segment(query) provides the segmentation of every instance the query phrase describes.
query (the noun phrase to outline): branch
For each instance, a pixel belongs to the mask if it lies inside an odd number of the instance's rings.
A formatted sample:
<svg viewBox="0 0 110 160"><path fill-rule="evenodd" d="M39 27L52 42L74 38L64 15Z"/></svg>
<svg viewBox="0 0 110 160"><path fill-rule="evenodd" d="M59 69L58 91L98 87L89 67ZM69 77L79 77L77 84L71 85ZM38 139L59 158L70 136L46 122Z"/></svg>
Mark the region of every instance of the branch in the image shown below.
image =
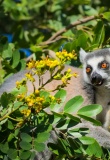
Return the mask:
<svg viewBox="0 0 110 160"><path fill-rule="evenodd" d="M68 37L60 36L68 30L76 26L90 21L96 19L101 18L97 16L90 16L85 18L84 18L72 23L64 28L60 30L57 32L46 41L45 41L38 45L42 46L47 45L48 45L52 43L56 42L63 38L65 39ZM32 55L25 60L28 61L32 58L33 58L33 55Z"/></svg>
<svg viewBox="0 0 110 160"><path fill-rule="evenodd" d="M100 18L96 16L90 16L85 18L72 23L64 28L60 30L57 32L46 41L41 44L42 45L51 43L49 42L52 41L58 37L59 36L66 32L68 30L76 26L90 21L96 19Z"/></svg>

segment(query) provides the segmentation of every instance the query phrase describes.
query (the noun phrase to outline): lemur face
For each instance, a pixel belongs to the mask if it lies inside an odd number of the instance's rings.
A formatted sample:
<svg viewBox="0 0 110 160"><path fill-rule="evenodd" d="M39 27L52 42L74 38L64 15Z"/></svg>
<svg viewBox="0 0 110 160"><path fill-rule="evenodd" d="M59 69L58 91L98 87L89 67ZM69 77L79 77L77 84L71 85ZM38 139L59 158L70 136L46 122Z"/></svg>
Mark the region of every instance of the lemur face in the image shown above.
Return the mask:
<svg viewBox="0 0 110 160"><path fill-rule="evenodd" d="M110 77L109 75L110 73L110 50L108 49L100 49L102 50L98 50L94 52L92 52L87 54L87 53L83 51L83 52L82 54L80 50L80 59L84 61L82 61L83 65L83 72L84 80L86 83L91 84L95 86L98 86L107 85L108 78ZM84 55L85 54L87 55Z"/></svg>

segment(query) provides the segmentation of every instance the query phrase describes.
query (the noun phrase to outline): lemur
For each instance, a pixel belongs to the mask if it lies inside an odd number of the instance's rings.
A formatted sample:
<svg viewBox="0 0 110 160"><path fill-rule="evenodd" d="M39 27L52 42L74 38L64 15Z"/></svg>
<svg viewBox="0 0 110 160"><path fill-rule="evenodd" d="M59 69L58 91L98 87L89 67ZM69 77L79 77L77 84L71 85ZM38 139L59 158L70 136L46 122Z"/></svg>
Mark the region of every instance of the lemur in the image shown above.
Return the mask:
<svg viewBox="0 0 110 160"><path fill-rule="evenodd" d="M90 104L98 104L102 105L103 110L102 111L96 118L96 119L100 120L103 126L103 128L99 126L93 126L92 124L83 122L78 125L78 127L85 127L89 128L90 132L89 135L93 137L98 141L100 145L106 147L106 148L110 148L110 133L108 132L110 129L110 112L109 108L110 102L110 91L109 87L110 75L110 49L108 48L104 48L106 49L102 49L94 51L90 53L86 53L83 49L80 49L79 53L79 57L81 62L83 66L83 69L77 68L70 66L65 66L64 72L66 69L71 68L72 72L77 72L79 76L76 78L72 77L70 81L70 83L65 89L67 92L67 96L66 101L77 95L82 95L84 99L83 107L84 106ZM0 88L0 95L4 92L10 92L15 86L15 82L22 79L27 71L27 70L18 73L12 76L8 79L5 82ZM56 86L61 82L59 81L55 80L52 82L45 86L48 90L56 88ZM28 87L28 91L30 94L33 90L33 87L29 81L27 85ZM43 77L43 78L46 82L49 78L49 73L47 72ZM36 81L35 82L36 87L38 87L38 77L35 77ZM37 157L36 155L36 160L39 159L39 153ZM48 152L42 154L45 156ZM47 160L49 159L49 156L47 156Z"/></svg>

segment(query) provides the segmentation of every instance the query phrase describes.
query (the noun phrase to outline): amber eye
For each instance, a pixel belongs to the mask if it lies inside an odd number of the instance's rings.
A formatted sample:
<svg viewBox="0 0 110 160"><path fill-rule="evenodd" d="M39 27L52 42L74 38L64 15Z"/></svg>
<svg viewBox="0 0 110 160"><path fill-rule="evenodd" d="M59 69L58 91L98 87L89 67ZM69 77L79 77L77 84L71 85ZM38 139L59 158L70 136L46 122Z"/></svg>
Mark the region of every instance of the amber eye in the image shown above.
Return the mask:
<svg viewBox="0 0 110 160"><path fill-rule="evenodd" d="M108 66L106 62L104 62L101 64L101 68L106 69Z"/></svg>
<svg viewBox="0 0 110 160"><path fill-rule="evenodd" d="M86 68L86 73L90 73L91 72L91 68L89 67Z"/></svg>

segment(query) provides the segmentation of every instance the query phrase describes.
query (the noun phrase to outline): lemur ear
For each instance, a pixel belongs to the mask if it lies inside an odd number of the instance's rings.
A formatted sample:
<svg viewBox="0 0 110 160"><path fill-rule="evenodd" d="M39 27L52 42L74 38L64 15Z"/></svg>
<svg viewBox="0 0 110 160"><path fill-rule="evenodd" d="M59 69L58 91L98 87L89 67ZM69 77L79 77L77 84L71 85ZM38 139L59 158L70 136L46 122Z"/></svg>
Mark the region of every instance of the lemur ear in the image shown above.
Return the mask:
<svg viewBox="0 0 110 160"><path fill-rule="evenodd" d="M87 54L87 52L85 52L81 47L79 53L80 62L83 63L84 63L84 60Z"/></svg>

